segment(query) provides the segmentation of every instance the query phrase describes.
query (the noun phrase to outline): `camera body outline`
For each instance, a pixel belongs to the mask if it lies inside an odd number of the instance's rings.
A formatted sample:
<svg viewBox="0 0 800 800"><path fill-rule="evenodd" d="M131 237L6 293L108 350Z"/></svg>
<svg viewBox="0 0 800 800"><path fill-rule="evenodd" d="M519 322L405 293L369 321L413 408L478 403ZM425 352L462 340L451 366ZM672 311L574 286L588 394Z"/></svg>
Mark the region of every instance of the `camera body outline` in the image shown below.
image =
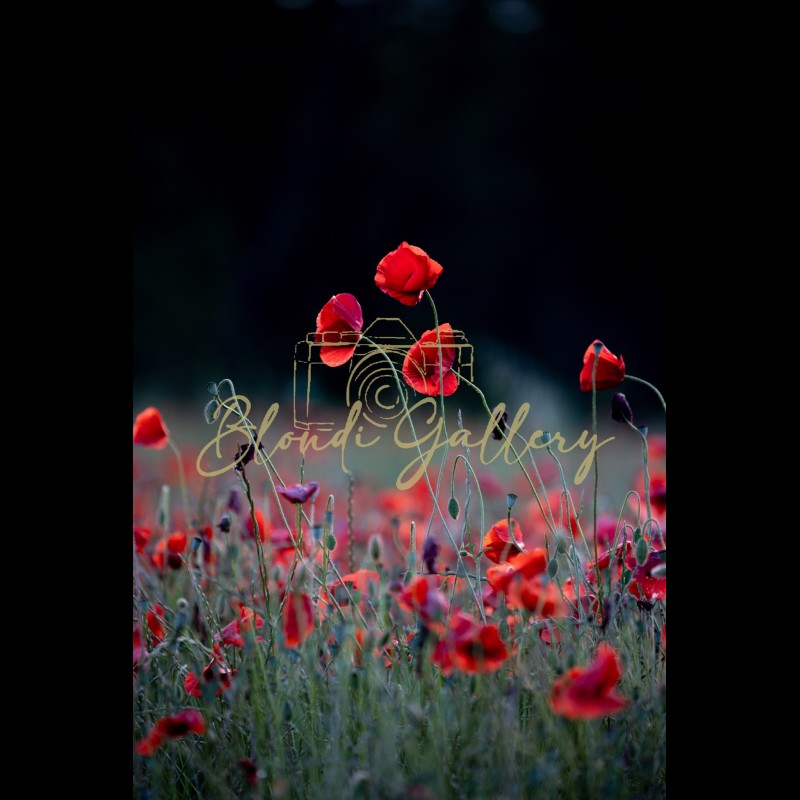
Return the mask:
<svg viewBox="0 0 800 800"><path fill-rule="evenodd" d="M341 369L324 364L318 353L323 346L356 344L355 352L347 363L348 377L344 400L349 409L357 399L363 402L362 417L377 428L387 428L389 422L398 418L404 411L399 398L397 381L407 401L414 390L403 381L402 367L405 356L417 340L405 323L399 317L380 317L371 322L361 333L336 333L326 341L326 333L310 332L295 345L293 380L293 420L295 428L309 431L330 432L339 424L334 420L310 420L313 376L319 370ZM452 329L453 345L447 344L456 351L453 367L469 381L473 382L474 350L462 330ZM384 402L386 389L396 392L395 402L389 404ZM374 402L362 395L374 389ZM387 354L396 370L397 377L387 361ZM362 336L368 336L371 342L365 342Z"/></svg>

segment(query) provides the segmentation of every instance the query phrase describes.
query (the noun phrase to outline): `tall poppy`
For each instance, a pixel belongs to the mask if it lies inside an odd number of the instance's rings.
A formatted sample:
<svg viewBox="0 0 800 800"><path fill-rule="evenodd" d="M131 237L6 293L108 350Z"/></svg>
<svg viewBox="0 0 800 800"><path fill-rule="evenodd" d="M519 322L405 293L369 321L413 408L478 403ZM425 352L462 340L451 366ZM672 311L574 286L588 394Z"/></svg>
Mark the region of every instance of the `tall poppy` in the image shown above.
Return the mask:
<svg viewBox="0 0 800 800"><path fill-rule="evenodd" d="M430 396L440 395L440 386L444 386L443 395L450 396L458 389L458 377L451 371L456 354L452 329L448 322L438 326L440 347L437 341L437 329L425 331L418 341L409 349L404 360L402 371L405 382L419 393ZM440 351L441 353L441 371L440 368Z"/></svg>
<svg viewBox="0 0 800 800"><path fill-rule="evenodd" d="M135 420L133 430L133 443L139 445L156 449L163 449L168 444L169 432L158 410L151 406L139 413Z"/></svg>
<svg viewBox="0 0 800 800"><path fill-rule="evenodd" d="M586 392L592 391L592 374L596 357L598 360L595 378L595 386L597 390L612 389L619 385L625 377L625 364L622 356L617 357L599 340L595 340L586 350L583 360L583 367L580 373L580 390ZM595 353L595 345L600 345L599 357Z"/></svg>
<svg viewBox="0 0 800 800"><path fill-rule="evenodd" d="M572 719L591 719L615 713L622 710L630 700L615 690L622 673L619 656L611 646L603 642L597 648L595 659L587 667L573 667L554 682L549 700L550 706L556 714Z"/></svg>
<svg viewBox="0 0 800 800"><path fill-rule="evenodd" d="M379 262L374 280L380 290L407 306L415 306L421 301L424 291L432 289L444 268L420 248L403 242L398 248L390 252Z"/></svg>
<svg viewBox="0 0 800 800"><path fill-rule="evenodd" d="M340 366L348 361L352 356L360 339L363 326L363 315L361 307L357 300L352 294L344 293L334 296L325 304L317 316L315 340L323 345L320 349L320 357L323 363L332 367Z"/></svg>

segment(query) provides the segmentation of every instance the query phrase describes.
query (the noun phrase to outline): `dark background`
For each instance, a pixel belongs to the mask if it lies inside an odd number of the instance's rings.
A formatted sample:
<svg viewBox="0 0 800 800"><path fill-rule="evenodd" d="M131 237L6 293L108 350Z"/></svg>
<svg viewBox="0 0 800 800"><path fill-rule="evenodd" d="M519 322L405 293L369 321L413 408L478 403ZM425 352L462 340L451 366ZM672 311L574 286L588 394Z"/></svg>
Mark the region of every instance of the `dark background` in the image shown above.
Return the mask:
<svg viewBox="0 0 800 800"><path fill-rule="evenodd" d="M434 292L441 320L463 330L478 352L477 368L494 358L551 379L585 403L577 384L583 353L595 337L624 357L630 373L652 381L668 396L662 288L666 266L661 256L671 227L663 204L665 149L654 68L660 54L654 19L637 7L514 0L495 2L288 2L265 3L266 14L202 36L149 26L138 40L133 85L134 206L133 269L133 403L158 403L160 395L202 405L207 381L231 376L242 393L268 388L275 396L288 389L295 343L314 327L316 314L333 293L351 292L361 301L366 323L378 316L401 316L415 333L434 326L427 302L407 310L373 286L376 263L403 240L420 246L445 267ZM646 413L659 408L651 393L626 386Z"/></svg>

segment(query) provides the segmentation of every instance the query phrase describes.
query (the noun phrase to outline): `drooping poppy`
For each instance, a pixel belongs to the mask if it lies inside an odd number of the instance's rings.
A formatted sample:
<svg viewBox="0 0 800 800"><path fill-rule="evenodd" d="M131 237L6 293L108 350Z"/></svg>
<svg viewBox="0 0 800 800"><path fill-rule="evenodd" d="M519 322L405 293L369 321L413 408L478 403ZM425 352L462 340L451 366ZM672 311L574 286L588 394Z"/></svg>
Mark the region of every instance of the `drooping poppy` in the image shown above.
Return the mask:
<svg viewBox="0 0 800 800"><path fill-rule="evenodd" d="M491 561L498 564L506 561L513 562L515 558L526 552L522 549L524 545L523 536L518 522L512 517L511 522L511 527L513 534L513 542L509 533L508 520L503 519L494 524L490 530L485 534L483 541L483 554Z"/></svg>
<svg viewBox="0 0 800 800"><path fill-rule="evenodd" d="M174 716L167 716L159 718L151 730L136 744L136 750L140 755L148 757L153 755L163 744L168 739L179 739L190 733L204 734L206 730L206 723L201 713L196 709L187 709Z"/></svg>
<svg viewBox="0 0 800 800"><path fill-rule="evenodd" d="M320 484L314 481L304 484L295 484L287 487L279 486L276 487L278 493L285 499L294 504L303 504L311 498L315 498L318 492Z"/></svg>
<svg viewBox="0 0 800 800"><path fill-rule="evenodd" d="M180 569L182 564L182 555L186 549L188 542L187 534L183 531L179 531L171 534L166 539L162 537L152 555L152 562L158 569L163 569L165 561L165 552L166 554L166 563L174 570Z"/></svg>
<svg viewBox="0 0 800 800"><path fill-rule="evenodd" d="M133 429L133 443L139 445L156 449L162 449L168 445L169 433L160 413L156 408L151 406L139 413L136 418Z"/></svg>
<svg viewBox="0 0 800 800"><path fill-rule="evenodd" d="M598 646L594 660L587 667L573 667L554 682L549 700L550 706L555 713L570 719L592 719L616 713L624 708L630 700L614 689L622 676L621 665L618 654L610 645L603 642Z"/></svg>
<svg viewBox="0 0 800 800"><path fill-rule="evenodd" d="M379 262L374 280L380 290L407 306L415 306L421 301L424 291L432 289L444 268L420 248L404 242L395 250L390 252Z"/></svg>
<svg viewBox="0 0 800 800"><path fill-rule="evenodd" d="M592 391L592 375L595 359L595 345L601 346L595 378L595 386L597 390L612 389L619 385L625 377L625 364L622 356L617 357L599 340L595 340L586 350L583 360L583 367L580 373L580 390L586 392Z"/></svg>
<svg viewBox="0 0 800 800"><path fill-rule="evenodd" d="M438 327L441 348L437 342L437 329L425 331L418 341L410 348L405 357L402 369L403 378L408 385L421 394L432 396L438 396L442 385L444 396L450 396L457 390L459 381L452 369L456 354L452 329L449 323L444 323ZM440 351L441 353L441 371L440 368Z"/></svg>
<svg viewBox="0 0 800 800"><path fill-rule="evenodd" d="M302 644L314 630L313 610L310 599L305 592L291 591L284 606L282 618L284 641L286 647L295 648Z"/></svg>
<svg viewBox="0 0 800 800"><path fill-rule="evenodd" d="M348 361L352 356L360 339L363 326L363 315L361 307L356 298L351 294L344 293L333 296L323 307L317 316L315 340L323 344L319 354L323 363L332 367L340 366Z"/></svg>

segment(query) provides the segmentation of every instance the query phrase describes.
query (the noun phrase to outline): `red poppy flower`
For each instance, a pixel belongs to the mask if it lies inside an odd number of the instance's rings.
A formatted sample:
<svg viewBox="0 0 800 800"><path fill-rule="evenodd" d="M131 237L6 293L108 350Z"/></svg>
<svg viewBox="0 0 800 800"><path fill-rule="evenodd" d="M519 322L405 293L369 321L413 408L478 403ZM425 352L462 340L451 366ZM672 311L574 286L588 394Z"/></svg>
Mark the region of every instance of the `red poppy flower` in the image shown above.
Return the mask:
<svg viewBox="0 0 800 800"><path fill-rule="evenodd" d="M201 713L195 709L187 709L174 716L166 716L159 719L149 733L136 744L136 752L144 756L152 756L163 744L168 739L179 739L189 733L203 734L206 730L206 723Z"/></svg>
<svg viewBox="0 0 800 800"><path fill-rule="evenodd" d="M165 558L165 551L167 554L166 559L167 563L172 569L176 570L181 568L182 562L181 555L186 549L188 542L187 534L182 531L171 533L167 539L162 538L159 542L152 556L152 562L158 569L163 569Z"/></svg>
<svg viewBox="0 0 800 800"><path fill-rule="evenodd" d="M360 338L363 325L363 314L359 303L353 295L344 293L332 297L317 315L315 340L323 345L320 349L320 359L328 366L335 367L344 364L352 357Z"/></svg>
<svg viewBox="0 0 800 800"><path fill-rule="evenodd" d="M203 669L202 675L204 684L219 683L214 696L219 696L231 687L231 679L238 671L229 669L225 664L219 646L214 643L214 650L215 654L208 666ZM194 672L190 672L185 676L184 687L186 692L191 696L202 699L203 695L200 685L200 681Z"/></svg>
<svg viewBox="0 0 800 800"><path fill-rule="evenodd" d="M255 516L259 531L259 536L262 543L265 543L267 538L271 531L271 527L267 522L264 515L260 509L255 508ZM244 528L251 539L255 540L255 532L253 524L252 515L247 512Z"/></svg>
<svg viewBox="0 0 800 800"><path fill-rule="evenodd" d="M250 758L242 758L239 762L243 772L245 780L250 786L257 786L259 782L259 776L256 764Z"/></svg>
<svg viewBox="0 0 800 800"><path fill-rule="evenodd" d="M511 563L490 567L487 571L486 576L490 585L497 591L506 591L509 584L517 574L525 578L531 578L546 571L548 562L547 551L543 548L536 548L528 552L517 555Z"/></svg>
<svg viewBox="0 0 800 800"><path fill-rule="evenodd" d="M455 646L451 654L454 666L461 671L468 673L493 672L499 669L509 656L508 649L500 637L498 628L494 625L478 625L476 630L468 636L463 635L456 638Z"/></svg>
<svg viewBox="0 0 800 800"><path fill-rule="evenodd" d="M583 365L580 375L580 390L586 392L592 391L592 375L595 358L595 345L601 346L595 379L595 386L597 390L602 390L614 388L622 382L625 376L625 366L623 358L615 356L600 340L595 340L588 348L584 354Z"/></svg>
<svg viewBox="0 0 800 800"><path fill-rule="evenodd" d="M148 407L137 415L133 429L133 443L143 446L162 450L168 444L169 433L159 411L154 407Z"/></svg>
<svg viewBox="0 0 800 800"><path fill-rule="evenodd" d="M650 499L652 507L660 514L664 514L666 510L666 478L661 476L657 476L650 479Z"/></svg>
<svg viewBox="0 0 800 800"><path fill-rule="evenodd" d="M387 254L378 264L375 282L380 290L408 306L415 306L421 301L424 291L432 289L444 268L437 262L429 257L421 248L403 242L397 249Z"/></svg>
<svg viewBox="0 0 800 800"><path fill-rule="evenodd" d="M637 566L633 573L629 589L630 593L639 600L664 600L666 596L666 576L652 576L651 572L654 568L665 563L662 551L651 551L644 564Z"/></svg>
<svg viewBox="0 0 800 800"><path fill-rule="evenodd" d="M443 383L443 395L450 396L458 389L458 377L451 371L456 354L452 329L449 323L444 323L438 327L441 350L442 370L440 374L439 358L440 348L437 342L436 329L425 331L419 340L409 350L404 360L402 371L404 381L417 392L430 396L439 395Z"/></svg>
<svg viewBox="0 0 800 800"><path fill-rule="evenodd" d="M278 493L287 500L295 504L303 504L310 498L316 497L320 484L313 481L306 484L295 484L288 487L278 486L276 488Z"/></svg>
<svg viewBox="0 0 800 800"><path fill-rule="evenodd" d="M133 633L133 665L134 670L142 660L146 652L145 648L142 641L141 630L134 622Z"/></svg>
<svg viewBox="0 0 800 800"><path fill-rule="evenodd" d="M150 538L151 533L150 529L144 527L133 525L133 532L136 552L143 553Z"/></svg>
<svg viewBox="0 0 800 800"><path fill-rule="evenodd" d="M282 620L283 625L284 643L288 648L296 648L314 631L313 611L311 601L307 594L303 592L291 592L284 606Z"/></svg>
<svg viewBox="0 0 800 800"><path fill-rule="evenodd" d="M154 642L161 642L165 637L165 633L162 622L165 616L164 608L157 604L151 609L146 612L146 621Z"/></svg>
<svg viewBox="0 0 800 800"><path fill-rule="evenodd" d="M362 569L343 575L341 579L327 585L326 589L320 592L319 599L327 605L330 597L334 598L340 607L348 606L350 600L344 589L346 586L352 596L357 592L362 595L362 602L358 604L363 606L363 600L369 593L369 584L373 584L377 587L380 582L380 576L378 572L366 569Z"/></svg>
<svg viewBox="0 0 800 800"><path fill-rule="evenodd" d="M220 639L223 644L238 647L243 647L245 642L242 633L247 631L254 625L256 630L261 629L264 624L264 619L247 606L242 605L239 607L240 619L235 620L223 627L214 639ZM257 636L255 641L263 641L262 637Z"/></svg>
<svg viewBox="0 0 800 800"><path fill-rule="evenodd" d="M525 578L516 581L511 584L508 591L508 602L510 607L523 607L540 618L551 618L564 616L566 612L565 604L556 584L541 573L531 578Z"/></svg>
<svg viewBox="0 0 800 800"><path fill-rule="evenodd" d="M408 611L417 613L427 626L437 632L442 632L444 628L443 621L447 613L448 607L448 600L435 585L431 585L429 576L420 576L413 579L398 596L398 601L401 607ZM433 579L438 583L438 577Z"/></svg>
<svg viewBox="0 0 800 800"><path fill-rule="evenodd" d="M503 519L494 524L490 530L486 533L483 542L483 554L491 561L498 564L505 561L513 562L515 558L526 552L520 546L524 546L523 536L518 522L513 518L511 518L512 531L514 535L514 541L512 541L509 532L507 519Z"/></svg>
<svg viewBox="0 0 800 800"><path fill-rule="evenodd" d="M587 667L574 667L554 682L549 701L554 712L569 719L591 719L615 713L622 710L630 700L614 690L622 675L619 656L611 646L603 642L598 646L595 658Z"/></svg>

